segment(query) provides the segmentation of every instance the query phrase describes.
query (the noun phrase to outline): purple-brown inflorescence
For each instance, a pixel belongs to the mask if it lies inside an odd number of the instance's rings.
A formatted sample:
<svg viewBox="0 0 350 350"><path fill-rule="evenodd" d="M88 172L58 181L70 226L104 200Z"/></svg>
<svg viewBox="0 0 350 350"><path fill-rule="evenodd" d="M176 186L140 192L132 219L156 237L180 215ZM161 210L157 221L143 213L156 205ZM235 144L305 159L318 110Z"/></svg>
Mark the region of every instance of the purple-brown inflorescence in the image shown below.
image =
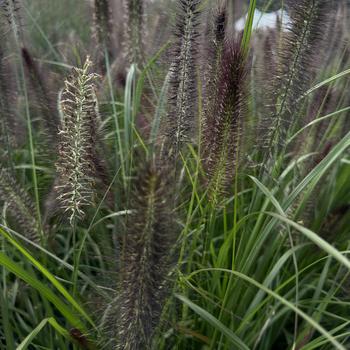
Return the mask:
<svg viewBox="0 0 350 350"><path fill-rule="evenodd" d="M207 67L204 71L204 107L206 110L205 114L208 115L213 112L206 109L215 108L215 104L212 99L217 97L218 75L220 69L225 38L227 21L227 4L224 2L214 9L214 13L209 15L214 16L214 20L209 22L213 24L209 29L209 33L205 36L203 46L205 47L203 65ZM215 94L212 93L215 89Z"/></svg>
<svg viewBox="0 0 350 350"><path fill-rule="evenodd" d="M266 130L265 137L265 143L270 154L275 153L277 149L284 147L289 132L295 125L298 119L302 104L298 100L309 86L316 68L322 57L323 40L329 23L330 14L334 8L334 2L329 0L297 0L299 1L288 1L291 20L290 26L283 36L283 45L279 53L279 59L276 77L272 89L272 95L270 101L270 112L265 120L265 126Z"/></svg>
<svg viewBox="0 0 350 350"><path fill-rule="evenodd" d="M0 156L0 160L2 161L8 158L12 148L17 146L20 142L22 137L23 137L24 131L20 121L15 111L17 100L17 92L13 83L14 74L6 56L6 52L0 46L0 143L1 147Z"/></svg>
<svg viewBox="0 0 350 350"><path fill-rule="evenodd" d="M19 23L18 13L21 9L17 0L7 0L0 2L0 34L2 38L0 49L0 144L1 148L0 153L0 161L10 161L12 149L19 145L23 141L23 137L25 132L21 119L17 115L16 109L18 101L18 95L15 69L11 62L10 47L12 36L10 35L12 31L17 31Z"/></svg>
<svg viewBox="0 0 350 350"><path fill-rule="evenodd" d="M196 61L199 35L198 30L200 11L199 9L201 2L200 0L178 0L178 9L175 36L175 42L172 54L173 59L171 63L169 81L169 87L168 112L164 122L165 145L164 148L167 157L177 158L179 152L182 144L190 140L195 123L196 79L197 78Z"/></svg>
<svg viewBox="0 0 350 350"><path fill-rule="evenodd" d="M167 292L167 279L174 260L173 253L177 238L176 234L173 207L173 194L168 167L163 164L159 164L153 156L139 171L132 188L131 212L126 220L126 232L124 238L119 287L117 322L117 349L130 350L151 348L152 337L159 322Z"/></svg>
<svg viewBox="0 0 350 350"><path fill-rule="evenodd" d="M56 146L58 130L60 125L60 121L57 112L54 99L50 93L50 90L46 81L43 74L27 48L22 48L21 52L29 83L30 91L38 104L39 110L43 118L43 125L46 133L48 133L50 141Z"/></svg>
<svg viewBox="0 0 350 350"><path fill-rule="evenodd" d="M2 0L0 3L0 21L5 18L9 28L17 42L23 41L23 37L22 28L23 27L21 15L21 4L20 0Z"/></svg>
<svg viewBox="0 0 350 350"><path fill-rule="evenodd" d="M112 26L112 13L110 4L110 0L94 0L93 5L94 5L93 12L93 33L96 41L99 47L99 51L104 52L108 57L108 61L111 62L113 57L113 51L112 35L113 31ZM105 66L105 62L101 62L101 65Z"/></svg>
<svg viewBox="0 0 350 350"><path fill-rule="evenodd" d="M221 195L225 193L233 183L236 173L242 145L242 133L246 115L247 93L247 61L239 42L230 43L225 41L220 62L220 68L217 72L217 86L212 88L213 97L211 102L213 105L206 109L203 122L202 141L202 153L203 167L206 173L207 178L209 195L215 204Z"/></svg>
<svg viewBox="0 0 350 350"><path fill-rule="evenodd" d="M134 63L139 65L140 68L144 61L144 44L143 40L144 36L144 4L143 0L123 0L124 2L125 22L124 26L125 48L127 60L130 65Z"/></svg>
<svg viewBox="0 0 350 350"><path fill-rule="evenodd" d="M35 205L27 192L20 185L15 179L12 173L6 169L0 169L0 199L1 203L6 203L6 207L9 214L10 218L14 220L16 226L14 227L20 229L20 233L32 241L38 243L40 240L39 226L33 214L35 211Z"/></svg>

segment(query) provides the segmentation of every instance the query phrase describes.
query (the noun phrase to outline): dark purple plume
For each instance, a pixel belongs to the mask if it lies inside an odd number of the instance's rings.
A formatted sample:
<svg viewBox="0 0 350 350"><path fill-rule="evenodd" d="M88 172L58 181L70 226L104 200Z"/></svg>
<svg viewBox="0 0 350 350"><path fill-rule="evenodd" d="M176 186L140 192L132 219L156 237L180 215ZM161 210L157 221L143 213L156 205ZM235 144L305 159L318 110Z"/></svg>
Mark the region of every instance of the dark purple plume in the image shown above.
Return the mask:
<svg viewBox="0 0 350 350"><path fill-rule="evenodd" d="M247 93L247 74L248 70L247 61L241 49L240 42L236 42L232 43L226 42L224 46L220 63L217 79L217 86L213 91L212 106L206 110L206 114L204 118L202 146L202 154L203 166L207 176L209 189L209 193L213 201L217 201L217 197L226 192L233 183L233 179L235 178L238 164L243 145L243 134L244 124L246 117Z"/></svg>
<svg viewBox="0 0 350 350"><path fill-rule="evenodd" d="M165 148L168 156L176 158L181 148L183 143L188 142L192 136L195 123L195 105L197 93L196 85L197 79L197 59L199 32L200 0L179 0L177 18L175 32L175 41L171 56L170 76L169 83L168 112L164 122L163 128L165 137Z"/></svg>
<svg viewBox="0 0 350 350"><path fill-rule="evenodd" d="M30 88L30 93L35 100L39 109L39 111L42 116L42 124L51 141L55 145L57 142L57 138L60 122L55 102L55 100L50 91L49 85L43 73L27 48L23 47L21 50L22 57L26 73Z"/></svg>
<svg viewBox="0 0 350 350"><path fill-rule="evenodd" d="M301 111L302 103L298 100L309 87L317 69L317 64L323 58L324 39L334 7L334 2L327 0L299 0L288 2L289 13L291 18L291 25L282 37L282 47L278 54L279 63L276 75L272 86L269 105L270 112L264 120L265 128L264 138L268 153L271 155L276 153L278 149L284 148L288 135L296 125Z"/></svg>

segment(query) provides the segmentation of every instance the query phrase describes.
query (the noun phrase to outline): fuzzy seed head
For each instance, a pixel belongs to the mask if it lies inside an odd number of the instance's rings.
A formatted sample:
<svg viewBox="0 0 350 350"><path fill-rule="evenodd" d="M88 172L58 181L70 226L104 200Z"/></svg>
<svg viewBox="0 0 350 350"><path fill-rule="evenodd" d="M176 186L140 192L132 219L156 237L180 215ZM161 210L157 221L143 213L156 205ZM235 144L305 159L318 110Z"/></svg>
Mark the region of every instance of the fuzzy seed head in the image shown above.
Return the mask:
<svg viewBox="0 0 350 350"><path fill-rule="evenodd" d="M320 62L324 39L329 23L329 19L334 8L334 2L327 0L302 0L290 2L291 25L282 39L283 46L279 53L279 61L277 74L273 85L270 106L270 112L265 121L267 134L265 142L270 153L277 149L284 147L289 131L294 127L298 119L301 104L297 102L298 98L307 90L314 76L317 67L316 63Z"/></svg>
<svg viewBox="0 0 350 350"><path fill-rule="evenodd" d="M134 185L132 197L132 214L127 218L125 239L124 239L121 277L118 302L120 307L117 316L117 329L118 349L149 349L155 329L158 325L166 294L167 277L172 265L172 253L176 241L176 237L174 228L172 192L169 180L169 172L167 168L158 164L152 158L145 167L140 169Z"/></svg>
<svg viewBox="0 0 350 350"><path fill-rule="evenodd" d="M71 224L77 219L83 217L84 213L84 208L90 204L93 198L95 179L95 166L93 160L95 143L96 123L96 110L97 106L94 81L97 75L90 73L91 61L87 59L82 69L73 68L72 75L65 81L65 89L62 95L61 104L63 115L62 127L59 133L60 140L59 147L59 158L56 165L59 180L56 189L59 195L58 198L64 211L68 213Z"/></svg>
<svg viewBox="0 0 350 350"><path fill-rule="evenodd" d="M125 23L124 28L125 42L125 46L126 56L130 65L136 63L141 67L144 59L144 45L143 41L144 33L144 5L143 0L123 0L124 2Z"/></svg>
<svg viewBox="0 0 350 350"><path fill-rule="evenodd" d="M36 243L39 243L40 239L39 226L33 214L35 211L35 205L27 192L18 184L13 175L7 169L0 169L0 199L2 203L6 203L11 218L15 220L20 229L22 234L27 238Z"/></svg>
<svg viewBox="0 0 350 350"><path fill-rule="evenodd" d="M172 55L173 59L170 69L169 90L169 111L165 121L164 129L166 148L168 153L167 156L176 158L180 150L182 144L189 141L192 135L195 122L196 82L197 82L196 60L197 56L199 31L198 32L201 0L179 0L177 19L175 34L176 39Z"/></svg>
<svg viewBox="0 0 350 350"><path fill-rule="evenodd" d="M209 194L212 200L216 203L219 197L223 194L232 186L241 152L243 133L243 128L246 117L247 91L247 65L246 60L238 42L233 44L226 43L222 54L220 68L215 79L217 86L210 85L214 95L209 102L209 106L205 110L206 114L204 118L202 146L202 152L203 166L207 176L207 183L209 187Z"/></svg>

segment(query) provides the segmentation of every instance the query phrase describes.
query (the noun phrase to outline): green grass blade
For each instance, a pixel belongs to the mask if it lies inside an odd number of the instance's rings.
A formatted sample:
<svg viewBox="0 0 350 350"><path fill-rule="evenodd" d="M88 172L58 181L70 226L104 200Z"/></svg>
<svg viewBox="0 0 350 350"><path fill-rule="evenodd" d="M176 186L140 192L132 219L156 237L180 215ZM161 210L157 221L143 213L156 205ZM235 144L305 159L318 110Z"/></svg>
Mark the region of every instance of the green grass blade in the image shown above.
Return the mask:
<svg viewBox="0 0 350 350"><path fill-rule="evenodd" d="M267 189L265 185L264 185L256 178L252 176L249 176L254 182L258 187L266 196L275 207L279 213L281 215L285 216L285 213L281 205L280 204L271 192Z"/></svg>
<svg viewBox="0 0 350 350"><path fill-rule="evenodd" d="M248 14L245 26L241 45L242 50L245 56L247 56L249 52L251 36L253 27L253 23L256 5L256 0L251 0L250 3L249 7Z"/></svg>
<svg viewBox="0 0 350 350"><path fill-rule="evenodd" d="M8 348L13 349L14 347L14 342L15 344L14 337L11 322L10 323L9 310L7 296L5 293L5 291L1 285L0 290L0 300L1 314L0 312L1 318L1 327L3 331Z"/></svg>
<svg viewBox="0 0 350 350"><path fill-rule="evenodd" d="M321 178L331 166L350 145L350 131L344 137L329 153L308 175L304 178L294 190L287 199L285 205L283 206L285 209L288 208L299 195L307 186L311 185L311 188L314 187Z"/></svg>
<svg viewBox="0 0 350 350"><path fill-rule="evenodd" d="M203 272L214 271L212 272L219 271L226 273L232 274L243 280L260 289L273 298L277 300L290 309L296 313L312 326L315 329L323 335L324 335L327 340L335 346L335 349L342 350L346 350L346 348L341 344L324 328L316 322L312 318L286 299L248 276L239 272L226 269L212 268L208 269L204 269L198 270L192 273L188 278L190 278L196 274Z"/></svg>
<svg viewBox="0 0 350 350"><path fill-rule="evenodd" d="M349 74L350 74L350 69L348 69L335 75L319 83L307 91L304 96L306 96L310 94L316 90L337 80Z"/></svg>
<svg viewBox="0 0 350 350"><path fill-rule="evenodd" d="M76 301L68 292L60 282L40 263L23 247L5 231L0 227L0 234L6 238L27 260L31 262L33 266L45 276L52 284L65 298L91 325L95 328L96 327L93 321Z"/></svg>
<svg viewBox="0 0 350 350"><path fill-rule="evenodd" d="M128 72L126 82L124 96L124 152L126 155L130 154L131 148L133 143L132 143L131 139L134 121L133 114L133 101L134 91L136 76L136 65L132 64ZM129 157L126 157L126 171L128 174L129 166Z"/></svg>
<svg viewBox="0 0 350 350"><path fill-rule="evenodd" d="M70 308L64 303L45 285L27 271L22 268L19 264L15 262L10 259L4 254L0 252L0 264L8 270L27 283L33 288L39 292L41 296L49 301L55 306L71 325L85 332L85 327L81 321Z"/></svg>
<svg viewBox="0 0 350 350"><path fill-rule="evenodd" d="M249 347L238 337L228 328L223 324L216 318L205 310L194 303L184 296L177 294L175 296L190 308L197 314L210 324L216 329L226 336L232 343L240 349L245 350L249 350Z"/></svg>
<svg viewBox="0 0 350 350"><path fill-rule="evenodd" d="M287 143L289 144L292 141L299 135L308 128L319 123L332 117L346 112L350 110L350 106L348 106L332 113L326 115L322 117L316 119L312 121L300 129L291 137L290 138ZM344 116L348 118L350 117L350 116L345 114Z"/></svg>
<svg viewBox="0 0 350 350"><path fill-rule="evenodd" d="M17 348L16 350L26 350L35 338L42 330L47 324L51 325L59 334L68 339L70 339L70 335L69 332L59 325L56 320L52 317L45 319L41 321L35 329L31 332L28 335L21 343Z"/></svg>
<svg viewBox="0 0 350 350"><path fill-rule="evenodd" d="M312 231L304 227L285 217L271 212L267 212L267 214L272 216L295 228L297 230L323 250L333 257L350 270L350 260L348 259L336 249L318 235Z"/></svg>

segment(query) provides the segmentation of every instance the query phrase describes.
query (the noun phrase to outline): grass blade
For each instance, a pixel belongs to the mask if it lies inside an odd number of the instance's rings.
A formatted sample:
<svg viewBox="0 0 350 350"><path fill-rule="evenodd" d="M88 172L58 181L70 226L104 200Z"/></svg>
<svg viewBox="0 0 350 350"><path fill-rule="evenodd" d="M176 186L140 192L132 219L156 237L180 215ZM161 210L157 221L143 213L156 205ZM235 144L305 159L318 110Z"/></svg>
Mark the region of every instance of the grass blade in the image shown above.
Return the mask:
<svg viewBox="0 0 350 350"><path fill-rule="evenodd" d="M190 308L197 314L210 324L216 329L226 336L231 342L233 344L242 350L249 350L249 347L238 337L228 328L212 315L202 308L195 304L186 297L178 294L174 295Z"/></svg>
<svg viewBox="0 0 350 350"><path fill-rule="evenodd" d="M81 321L70 308L64 303L45 285L30 273L22 268L19 264L15 262L10 259L4 254L0 252L0 265L4 266L8 270L27 283L33 288L37 290L41 296L51 302L55 306L71 325L85 332L85 327Z"/></svg>
<svg viewBox="0 0 350 350"><path fill-rule="evenodd" d="M256 5L256 0L251 0L250 3L249 7L248 14L245 26L241 45L243 53L247 56L249 51L251 35L252 33L254 17Z"/></svg>
<svg viewBox="0 0 350 350"><path fill-rule="evenodd" d="M325 338L335 346L335 349L342 350L346 350L346 348L341 344L324 328L316 322L309 316L293 304L280 295L261 284L250 277L237 271L234 271L226 269L214 268L209 269L204 269L198 270L192 273L188 278L192 277L194 275L203 272L214 271L220 271L226 273L232 274L245 281L251 284L260 289L269 295L283 304L296 313L323 335L325 336Z"/></svg>
<svg viewBox="0 0 350 350"><path fill-rule="evenodd" d="M65 298L80 314L82 316L95 328L96 328L93 321L76 301L68 292L64 287L53 275L22 246L5 231L0 227L0 234L8 240L27 260L42 274L49 280L52 284Z"/></svg>
<svg viewBox="0 0 350 350"><path fill-rule="evenodd" d="M350 270L350 260L348 259L336 249L318 235L312 231L304 227L285 217L275 213L267 212L267 214L272 216L295 228L311 241L323 250L333 257Z"/></svg>
<svg viewBox="0 0 350 350"><path fill-rule="evenodd" d="M59 334L68 339L70 339L70 337L69 332L59 325L55 319L55 318L51 317L49 318L43 319L33 331L29 333L27 337L23 340L16 350L26 350L35 338L42 330L47 324L51 325Z"/></svg>

